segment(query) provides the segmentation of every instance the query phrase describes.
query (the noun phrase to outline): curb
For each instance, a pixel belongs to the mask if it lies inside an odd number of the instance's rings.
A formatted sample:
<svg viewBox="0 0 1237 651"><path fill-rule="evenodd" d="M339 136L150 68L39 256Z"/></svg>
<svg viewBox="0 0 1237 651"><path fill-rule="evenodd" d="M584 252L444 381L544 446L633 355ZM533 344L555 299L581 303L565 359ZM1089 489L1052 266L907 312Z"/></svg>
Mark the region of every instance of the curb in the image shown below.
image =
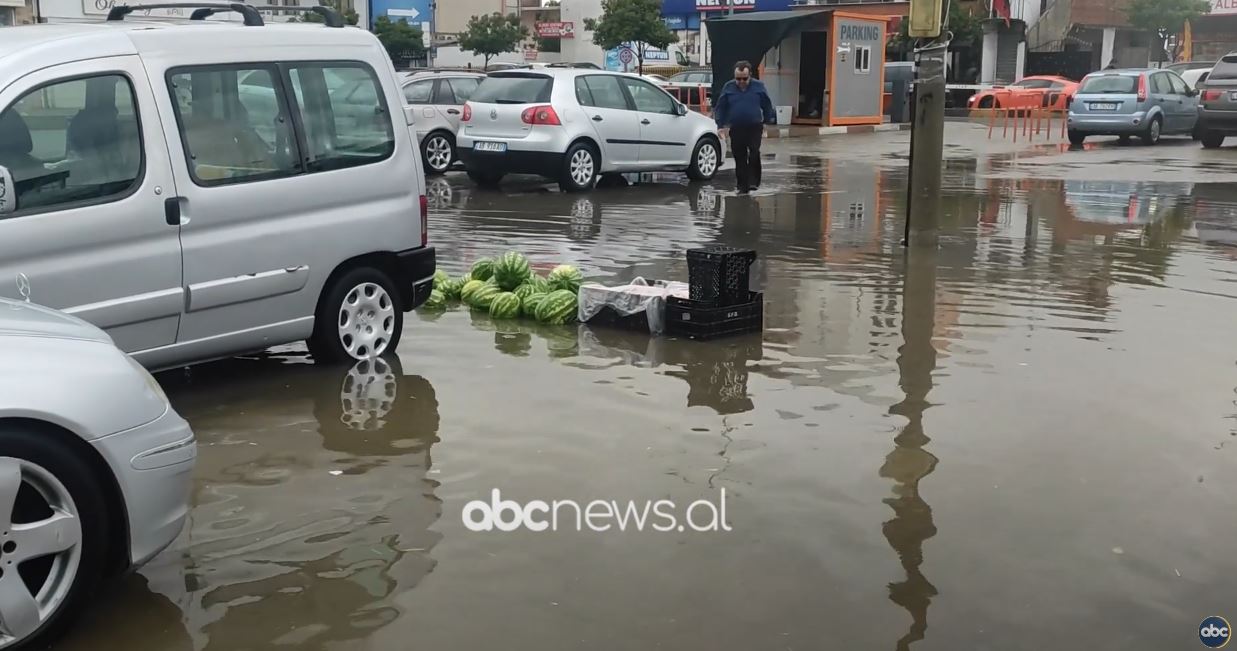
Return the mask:
<svg viewBox="0 0 1237 651"><path fill-rule="evenodd" d="M830 135L841 135L859 133L886 132L909 130L910 126L908 123L886 124L874 125L839 126L831 127L809 127L805 126L791 127L766 127L764 138L781 138L812 137Z"/></svg>

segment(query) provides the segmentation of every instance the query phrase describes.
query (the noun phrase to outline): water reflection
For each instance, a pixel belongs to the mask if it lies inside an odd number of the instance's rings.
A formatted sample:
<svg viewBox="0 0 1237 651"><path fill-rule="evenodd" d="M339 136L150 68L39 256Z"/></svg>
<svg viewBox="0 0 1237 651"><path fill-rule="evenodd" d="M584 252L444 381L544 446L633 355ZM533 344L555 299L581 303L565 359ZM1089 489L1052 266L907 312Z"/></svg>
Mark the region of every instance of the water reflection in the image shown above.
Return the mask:
<svg viewBox="0 0 1237 651"><path fill-rule="evenodd" d="M363 361L345 368L311 364L299 353L218 362L159 377L177 409L193 425L201 448L191 520L177 545L142 572L158 584L159 595L130 579L120 588L154 604L143 617L106 621L90 620L62 649L103 649L118 627L134 631L119 637L131 649L133 639L143 639L143 649L191 648L224 651L292 645L305 649L329 649L366 637L395 620L400 613L390 600L395 593L415 587L436 566L429 554L441 537L430 529L443 513L430 472L430 449L438 439L439 415L435 388L425 377L404 374L399 359ZM183 621L196 622L187 635Z"/></svg>

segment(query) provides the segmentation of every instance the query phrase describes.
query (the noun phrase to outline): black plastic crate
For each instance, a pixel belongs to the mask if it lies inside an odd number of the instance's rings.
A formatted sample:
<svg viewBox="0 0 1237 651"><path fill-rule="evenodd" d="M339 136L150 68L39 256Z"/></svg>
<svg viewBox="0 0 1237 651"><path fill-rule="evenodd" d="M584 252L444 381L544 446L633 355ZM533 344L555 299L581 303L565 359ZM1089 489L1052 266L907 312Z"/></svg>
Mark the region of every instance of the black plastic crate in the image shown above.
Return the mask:
<svg viewBox="0 0 1237 651"><path fill-rule="evenodd" d="M739 304L721 307L712 306L671 296L667 301L666 327L668 334L702 340L759 331L763 328L763 293L748 291L743 302Z"/></svg>
<svg viewBox="0 0 1237 651"><path fill-rule="evenodd" d="M718 245L685 251L689 269L689 300L705 305L716 306L739 305L749 300L749 268L756 258L754 250Z"/></svg>
<svg viewBox="0 0 1237 651"><path fill-rule="evenodd" d="M649 333L648 313L643 311L628 315L624 315L607 304L596 312L591 318L586 321L586 325L615 328L624 330Z"/></svg>

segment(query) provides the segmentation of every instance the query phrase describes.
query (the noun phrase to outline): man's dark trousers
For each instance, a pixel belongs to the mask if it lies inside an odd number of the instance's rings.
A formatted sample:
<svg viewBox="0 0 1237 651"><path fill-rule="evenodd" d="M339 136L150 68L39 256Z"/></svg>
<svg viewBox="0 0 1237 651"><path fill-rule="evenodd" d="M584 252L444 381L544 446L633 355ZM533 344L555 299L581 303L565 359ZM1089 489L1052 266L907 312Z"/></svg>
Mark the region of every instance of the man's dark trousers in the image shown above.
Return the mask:
<svg viewBox="0 0 1237 651"><path fill-rule="evenodd" d="M735 160L737 185L738 191L746 191L757 187L761 184L762 171L760 155L760 148L764 132L764 126L760 124L753 125L740 125L732 126L729 132L732 150Z"/></svg>

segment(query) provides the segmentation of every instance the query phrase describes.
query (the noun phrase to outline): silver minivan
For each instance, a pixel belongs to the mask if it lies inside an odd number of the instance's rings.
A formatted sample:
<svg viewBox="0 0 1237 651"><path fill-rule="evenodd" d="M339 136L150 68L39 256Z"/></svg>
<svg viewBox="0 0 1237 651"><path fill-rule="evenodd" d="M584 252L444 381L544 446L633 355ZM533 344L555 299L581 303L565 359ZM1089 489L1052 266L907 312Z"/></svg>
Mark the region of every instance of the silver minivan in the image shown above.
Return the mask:
<svg viewBox="0 0 1237 651"><path fill-rule="evenodd" d="M82 318L104 329L120 348L156 370L305 339L318 360L361 359L393 351L400 340L404 315L428 297L435 267L435 251L427 245L426 200L413 123L387 53L372 33L345 27L335 14L322 23L265 25L256 9L233 3L242 20L210 18L223 4L194 10L190 21L178 24L124 20L131 8L117 5L105 25L47 24L6 28L0 42L0 296L32 300Z"/></svg>
<svg viewBox="0 0 1237 651"><path fill-rule="evenodd" d="M1068 112L1068 138L1073 145L1080 145L1090 135L1117 135L1123 143L1137 135L1145 144L1155 145L1163 134L1191 134L1197 120L1199 93L1174 72L1166 70L1131 69L1127 70L1106 70L1089 74L1082 80L1076 93L1070 102Z"/></svg>

